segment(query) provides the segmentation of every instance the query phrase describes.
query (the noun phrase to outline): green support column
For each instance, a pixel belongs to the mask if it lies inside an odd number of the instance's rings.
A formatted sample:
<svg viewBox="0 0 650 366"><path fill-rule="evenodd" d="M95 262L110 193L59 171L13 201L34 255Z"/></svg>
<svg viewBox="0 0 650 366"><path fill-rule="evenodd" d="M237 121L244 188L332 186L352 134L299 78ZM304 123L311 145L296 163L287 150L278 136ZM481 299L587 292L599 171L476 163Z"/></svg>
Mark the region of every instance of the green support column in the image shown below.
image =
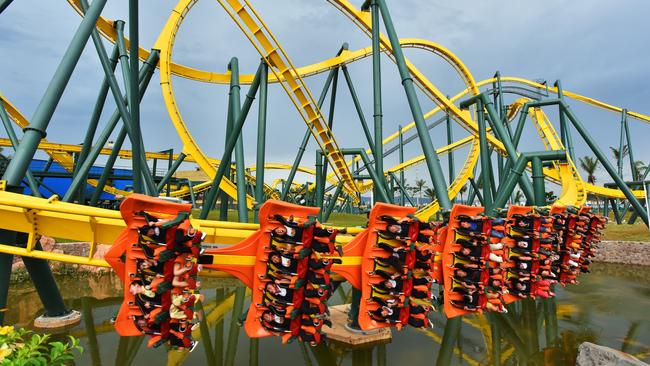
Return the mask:
<svg viewBox="0 0 650 366"><path fill-rule="evenodd" d="M372 153L373 157L376 156L375 149L375 145L371 133L369 129L360 103L346 65L344 65L341 67L350 93L363 130L368 143Z"/></svg>
<svg viewBox="0 0 650 366"><path fill-rule="evenodd" d="M117 108L108 121L104 129L91 149L88 156L82 164L77 175L73 179L63 199L65 201L72 199L74 192L78 192L81 185L86 183L86 177L103 148L123 114ZM158 62L159 54L158 50L153 50L140 71L139 77L142 81L139 87L139 98L142 99ZM126 122L123 127L128 130Z"/></svg>
<svg viewBox="0 0 650 366"><path fill-rule="evenodd" d="M246 198L246 183L243 140L243 131L239 128L235 149L236 176L237 192L237 198L238 216L239 222L248 222L248 214ZM240 91L238 58L232 58L229 65L231 73L230 92L230 100L232 112L232 117L233 121L239 120L241 113ZM259 77L261 80L261 73L264 68L261 64Z"/></svg>
<svg viewBox="0 0 650 366"><path fill-rule="evenodd" d="M424 119L422 109L417 97L413 81L408 70L401 46L390 15L385 0L375 0L379 6L384 22L387 34L393 49L393 54L399 70L403 85L416 126L432 183L439 203L442 209L451 209L451 202L448 196L448 192L439 158L435 150Z"/></svg>
<svg viewBox="0 0 650 366"><path fill-rule="evenodd" d="M126 128L122 128L116 139L115 139L113 148L105 165L101 175L96 186L90 201L90 206L96 206L110 175L111 175L114 165L119 155L119 152L125 140L126 136Z"/></svg>
<svg viewBox="0 0 650 366"><path fill-rule="evenodd" d="M535 156L531 158L532 168L532 174L534 193L534 197L535 199L534 204L539 207L546 206L546 198L545 185L542 160L539 157Z"/></svg>
<svg viewBox="0 0 650 366"><path fill-rule="evenodd" d="M454 154L453 150L448 152L448 169L449 177L448 177L450 186L452 184L455 178L455 169ZM446 113L446 119L447 141L448 146L454 142L453 138L452 121L448 113Z"/></svg>
<svg viewBox="0 0 650 366"><path fill-rule="evenodd" d="M374 198L380 202L392 203L389 197L387 188L388 187L384 186L385 179L381 180L376 172L372 167L369 157L364 149L341 149L341 153L345 155L359 155L366 166L366 170L367 170L377 190L379 196Z"/></svg>
<svg viewBox="0 0 650 366"><path fill-rule="evenodd" d="M81 151L79 157L80 162L82 162L86 159L91 148L92 144L107 97L109 89L108 78L105 76L103 81L99 89L99 91L86 133L81 147ZM111 70L113 73L117 65L119 51L116 44L113 48L109 61ZM78 174L78 169L75 169L74 174Z"/></svg>
<svg viewBox="0 0 650 366"><path fill-rule="evenodd" d="M159 183L157 187L157 191L161 191L164 186L168 184L173 175L178 169L183 162L187 155L181 152L178 156L174 161L172 165L168 170Z"/></svg>
<svg viewBox="0 0 650 366"><path fill-rule="evenodd" d="M575 156L571 132L569 126L566 122L566 116L562 108L560 108L559 115L560 119L561 135L561 139L568 153L571 160L575 162ZM557 89L558 100L559 99L564 103L564 98L562 85L560 80L557 80L554 85Z"/></svg>
<svg viewBox="0 0 650 366"><path fill-rule="evenodd" d="M562 102L560 103L566 115L572 123L574 127L582 137L593 152L619 188L624 194L642 220L648 225L648 215L645 209L640 202L639 202L625 182L616 172L614 168L595 142L595 141L584 127L576 116L566 103Z"/></svg>
<svg viewBox="0 0 650 366"><path fill-rule="evenodd" d="M323 222L327 222L334 208L343 189L344 182L339 182L326 210L322 216L322 218Z"/></svg>
<svg viewBox="0 0 650 366"><path fill-rule="evenodd" d="M2 120L5 130L12 145L13 150L16 151L19 144L19 141L13 128L13 126L9 116L2 102L0 102L0 120ZM35 197L42 197L39 188L39 183L34 177L30 170L27 170L25 178L32 193Z"/></svg>
<svg viewBox="0 0 650 366"><path fill-rule="evenodd" d="M18 148L1 179L7 181L8 191L22 191L19 187L29 167L31 161L38 148L40 140L46 136L46 131L52 116L64 91L99 16L107 0L95 0L75 33L31 120L30 125L24 129L24 135ZM68 314L69 310L65 306L48 264L45 260L23 258L29 271L31 279L38 292L45 309L45 315L53 317ZM6 307L11 265L0 269L0 308ZM11 244L16 243L17 235L12 231L0 230L0 237L4 243ZM11 257L3 253L0 257L0 264L11 263Z"/></svg>
<svg viewBox="0 0 650 366"><path fill-rule="evenodd" d="M295 159L286 181L283 191L281 195L281 200L286 200L292 184L303 156L311 135L311 131L308 127L300 145ZM319 109L319 111L323 104L328 91L333 79L334 75L334 70L331 70L329 73L322 91L317 104Z"/></svg>
<svg viewBox="0 0 650 366"><path fill-rule="evenodd" d="M415 207L415 204L408 194L405 187L400 180L396 178L395 174L392 172L388 173L390 174L392 178L396 183L398 187L401 192L402 199L407 199L411 206ZM403 201L399 204L404 207L404 205ZM403 171L400 172L403 174Z"/></svg>
<svg viewBox="0 0 650 366"><path fill-rule="evenodd" d="M382 96L381 67L381 47L380 38L381 34L380 13L380 6L378 0L371 0L370 7L372 26L372 51L373 73L373 93L374 139L375 145L374 156L376 175L383 179L384 174L383 137L383 119ZM381 202L379 192L375 187L375 193L374 198L375 202Z"/></svg>
<svg viewBox="0 0 650 366"><path fill-rule="evenodd" d="M138 161L137 157L144 156L144 151L140 143L142 140L140 122L140 111L139 100L135 92L138 88L139 81L137 77L137 71L139 68L139 59L138 55L139 49L139 7L138 0L129 0L129 27L130 49L130 71L129 86L127 89L132 91L129 100L130 117L132 125L132 132L131 136L133 156L136 157L133 161ZM134 191L141 192L145 189L140 172L135 172L134 177ZM140 166L141 172L148 171L147 165ZM153 184L151 184L150 189L153 189ZM144 173L146 178L148 173Z"/></svg>
<svg viewBox="0 0 650 366"><path fill-rule="evenodd" d="M503 126L491 100L484 94L480 94L462 102L461 101L460 108L467 108L479 100L481 100L488 114L488 120L496 135L502 142L508 155L509 166L511 167L517 159L518 154L512 140ZM519 183L522 190L528 202L533 202L534 196L531 182L526 173L521 175Z"/></svg>
<svg viewBox="0 0 650 366"><path fill-rule="evenodd" d="M0 14L14 1L12 0L0 0Z"/></svg>
<svg viewBox="0 0 650 366"><path fill-rule="evenodd" d="M191 180L189 179L187 179L187 183L190 197L192 205L192 208L196 208L197 207L196 203L196 199L193 187L193 184Z"/></svg>
<svg viewBox="0 0 650 366"><path fill-rule="evenodd" d="M228 212L230 205L231 200L229 195L223 190L219 190L220 204L219 215L219 220L224 221L228 221ZM228 137L232 133L232 129L234 124L232 114L232 103L228 100L227 112L226 127L226 137L224 140L224 145L228 142ZM229 168L225 171L224 176L225 178L230 179L232 178L232 157L228 155L228 159L226 161L222 160L219 164L226 164ZM229 99L230 97L230 88L229 90Z"/></svg>
<svg viewBox="0 0 650 366"><path fill-rule="evenodd" d="M260 84L261 66L257 71L248 92L240 113L239 118L235 120L232 131L227 137L225 148L221 161L227 161L234 149L248 113L249 112ZM205 197L204 202L200 216L200 219L206 219L212 207L214 206L221 181L227 169L230 169L230 166L220 163L214 178L212 186Z"/></svg>
<svg viewBox="0 0 650 366"><path fill-rule="evenodd" d="M639 180L635 166L635 162L633 150L632 145L631 136L629 128L627 109L623 109L623 124L625 131L627 143L631 174L634 181Z"/></svg>
<svg viewBox="0 0 650 366"><path fill-rule="evenodd" d="M264 201L264 184L265 162L266 123L267 115L268 72L268 65L263 62L261 75L260 76L261 81L260 90L258 112L258 125L257 148L256 171L255 196L256 206L254 216L254 222L259 222L258 213L259 215L259 208Z"/></svg>
<svg viewBox="0 0 650 366"><path fill-rule="evenodd" d="M619 176L623 177L623 166L624 160L623 153L624 149L625 133L625 124L626 114L622 112L621 117L621 121L619 137L619 158L617 162L617 171ZM632 168L633 170L633 165Z"/></svg>
<svg viewBox="0 0 650 366"><path fill-rule="evenodd" d="M315 186L314 190L315 200L315 206L322 210L320 210L318 216L319 220L322 221L322 211L324 198L323 175L323 154L321 150L316 150L315 157L316 155L315 168Z"/></svg>
<svg viewBox="0 0 650 366"><path fill-rule="evenodd" d="M402 190L402 194L400 196L400 205L403 206L405 205L405 183L404 170L400 168L399 183L400 189ZM402 164L404 163L404 142L402 130L402 125L398 126L399 130L399 163ZM411 205L414 206L412 202L411 201Z"/></svg>
<svg viewBox="0 0 650 366"><path fill-rule="evenodd" d="M116 21L115 25L117 36L117 40L120 56L120 60L126 93L126 99L122 98L115 76L111 73L105 72L109 78L109 84L119 110L122 114L122 118L127 127L127 131L132 145L132 152L133 156L132 161L134 173L134 177L137 177L139 186L135 184L137 180L134 180L134 192L137 187L142 188L141 192L151 195L155 194L155 185L147 164L144 146L140 130L139 111L139 104L134 107L137 109L137 115L134 120L134 110L130 105L133 101L138 99L133 91L138 89L132 86L132 80L135 76L135 68L132 73L133 58L128 58L126 52L124 29L124 25L123 21ZM94 33L93 38L98 49L104 49L99 36ZM133 39L130 40L131 51L133 51ZM133 24L130 22L130 33L133 32ZM135 64L137 68L138 61L136 57ZM127 102L129 103L129 109L126 108ZM99 60L103 60L102 55Z"/></svg>
<svg viewBox="0 0 650 366"><path fill-rule="evenodd" d="M487 142L487 131L485 119L483 102L479 99L477 102L477 114L478 124L480 157L481 165L483 196L483 204L485 207L486 211L491 209L492 205L492 180L489 178L492 171L490 162L491 162L488 143Z"/></svg>
<svg viewBox="0 0 650 366"><path fill-rule="evenodd" d="M562 160L566 160L566 151L560 150L552 150L550 151L545 151L526 153L520 154L515 163L509 172L506 179L500 188L494 201L494 203L490 210L486 210L486 214L489 215L493 214L495 209L504 208L517 184L523 175L529 161L535 156L539 157L543 161Z"/></svg>
<svg viewBox="0 0 650 366"><path fill-rule="evenodd" d="M333 132L333 125L337 94L339 69L333 69L334 74L332 86L330 96L329 110L328 119L328 128ZM323 180L327 176L328 168L328 163L326 158L323 154L323 164L322 168L323 170L322 174ZM325 182L323 182L323 187L325 186Z"/></svg>

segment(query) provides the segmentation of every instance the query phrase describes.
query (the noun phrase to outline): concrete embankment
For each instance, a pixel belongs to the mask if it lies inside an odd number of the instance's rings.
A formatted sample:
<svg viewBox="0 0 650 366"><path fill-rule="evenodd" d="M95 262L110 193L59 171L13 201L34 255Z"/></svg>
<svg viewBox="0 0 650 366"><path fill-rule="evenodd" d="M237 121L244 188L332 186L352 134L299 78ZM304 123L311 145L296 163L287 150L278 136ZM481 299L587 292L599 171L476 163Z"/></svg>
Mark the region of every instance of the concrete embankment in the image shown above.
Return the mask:
<svg viewBox="0 0 650 366"><path fill-rule="evenodd" d="M650 266L650 243L644 242L612 241L604 241L598 244L598 250L594 259L594 261L610 263L615 263L637 265L643 265Z"/></svg>

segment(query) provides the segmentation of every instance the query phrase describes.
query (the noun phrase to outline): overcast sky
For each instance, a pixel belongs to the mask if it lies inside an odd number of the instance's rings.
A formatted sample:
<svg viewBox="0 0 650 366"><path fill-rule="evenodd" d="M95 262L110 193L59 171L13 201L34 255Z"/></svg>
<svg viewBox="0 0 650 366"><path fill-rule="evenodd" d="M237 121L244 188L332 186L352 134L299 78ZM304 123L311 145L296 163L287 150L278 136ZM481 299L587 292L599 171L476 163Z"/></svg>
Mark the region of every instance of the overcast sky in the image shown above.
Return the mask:
<svg viewBox="0 0 650 366"><path fill-rule="evenodd" d="M428 39L444 45L462 59L478 81L490 77L499 69L503 75L553 81L561 78L565 89L649 115L650 52L648 45L650 2L641 0L507 1L501 0L461 1L388 0L399 36ZM0 17L0 89L27 117L31 117L80 20L78 16L65 1L16 0ZM296 66L308 65L333 56L344 42L349 42L351 50L369 46L370 40L341 13L325 1L305 0L253 0L253 4L282 44ZM204 0L197 3L182 25L173 54L174 61L205 70L224 72L231 57L239 57L242 73L254 73L260 57L217 2ZM173 81L180 109L191 131L203 150L211 156L220 158L223 148L228 87L200 83L175 77ZM48 139L55 142L80 144L103 76L94 47L89 42L48 129ZM270 86L267 162L292 162L306 126L280 87ZM182 149L163 103L157 72L142 104L142 126L147 150ZM394 65L386 60L383 64L385 136L411 121L409 109ZM341 147L367 146L347 91L341 78L333 130ZM620 116L571 102L573 108L609 156L609 146L617 146ZM460 80L440 58L421 51L407 49L406 54L444 93L455 95L462 87ZM176 1L170 0L141 1L141 45L151 48ZM369 58L349 67L367 119L372 121L372 66ZM650 148L646 142L650 134L650 126L631 119L635 159L650 162ZM244 130L246 163L254 164L257 110L254 106ZM127 1L109 1L103 13L107 18L128 20ZM531 126L525 133L521 151L539 150L543 147ZM309 78L306 82L317 98L325 80L322 75ZM440 127L432 132L434 144L438 147L445 145L445 132ZM409 179L428 177L423 165L408 172ZM303 165L314 166L314 142L308 148ZM406 159L421 154L419 143L413 143L407 148ZM580 138L575 136L577 156L589 154ZM432 109L433 103L420 96L424 110ZM386 168L397 163L397 155L387 158ZM457 166L463 162L465 150L457 152ZM455 137L467 136L461 128L454 127ZM103 120L113 111L114 104L109 102ZM601 168L599 182L609 181ZM268 173L269 181L285 173ZM549 114L557 127L556 113Z"/></svg>

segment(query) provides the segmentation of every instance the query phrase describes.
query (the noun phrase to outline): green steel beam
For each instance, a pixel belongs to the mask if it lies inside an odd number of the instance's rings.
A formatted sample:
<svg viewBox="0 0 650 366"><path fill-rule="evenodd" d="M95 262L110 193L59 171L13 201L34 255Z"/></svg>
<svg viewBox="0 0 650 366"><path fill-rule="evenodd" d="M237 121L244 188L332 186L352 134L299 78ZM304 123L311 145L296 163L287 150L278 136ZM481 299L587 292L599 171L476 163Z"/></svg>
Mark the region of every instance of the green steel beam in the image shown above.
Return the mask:
<svg viewBox="0 0 650 366"><path fill-rule="evenodd" d="M264 185L264 176L265 170L261 167L265 166L266 127L267 113L268 76L268 66L264 61L262 67L262 71L260 76L261 80L259 95L258 118L257 154L256 161L256 166L263 169L256 169L255 198L256 202L254 216L254 222L259 222L258 213L259 215L259 207L265 202Z"/></svg>
<svg viewBox="0 0 650 366"><path fill-rule="evenodd" d="M246 118L254 100L260 84L260 76L262 71L262 67L259 67L252 82L243 105L238 119L234 120L232 132L228 135L225 147L221 161L227 161L234 149ZM213 180L211 188L204 199L204 203L200 215L200 219L206 219L210 211L215 204L220 184L225 172L230 169L229 165L221 163L218 167L217 171Z"/></svg>
<svg viewBox="0 0 650 366"><path fill-rule="evenodd" d="M486 212L487 215L492 215L496 209L505 207L506 204L522 175L523 175L528 163L534 157L539 157L542 161L559 160L566 160L566 151L560 150L552 150L550 151L545 151L525 153L521 153L517 159L513 167L508 174L507 178L499 189L493 205Z"/></svg>
<svg viewBox="0 0 650 366"><path fill-rule="evenodd" d="M562 101L561 105L564 112L572 123L574 127L582 137L593 152L619 188L624 194L642 220L648 225L648 215L645 209L640 202L639 202L625 182L616 172L614 168L595 142L587 130L582 124L574 113L566 103Z"/></svg>
<svg viewBox="0 0 650 366"><path fill-rule="evenodd" d="M99 91L90 120L82 145L78 161L83 162L87 157L92 145L102 112L104 108L109 89L107 77L105 76L99 89ZM114 46L109 60L112 72L114 73L118 61L119 51L117 44ZM79 170L75 170L75 174L77 174Z"/></svg>
<svg viewBox="0 0 650 366"><path fill-rule="evenodd" d="M405 188L405 178L404 169L400 169L399 184L401 191L402 189L402 193L400 196L400 205L405 206L405 197L403 197L406 191ZM398 126L399 130L399 141L398 145L399 149L399 163L402 164L404 163L404 142L402 130L402 125ZM408 198L412 206L414 206L412 201Z"/></svg>
<svg viewBox="0 0 650 366"><path fill-rule="evenodd" d="M7 112L5 108L4 103L0 102L0 119L2 122L12 145L13 150L16 151L19 145L19 141L15 132L13 128L13 125ZM39 188L39 183L34 177L31 171L27 169L25 176L27 183L32 193L36 197L42 197Z"/></svg>
<svg viewBox="0 0 650 366"><path fill-rule="evenodd" d="M569 124L566 123L566 116L563 110L560 108L559 114L560 120L561 134L561 138L565 148L567 151L572 161L576 162L573 143ZM562 84L560 80L556 80L554 84L557 89L557 94L560 101L564 102L564 96L563 91Z"/></svg>
<svg viewBox="0 0 650 366"><path fill-rule="evenodd" d="M353 83L346 65L344 65L341 67L350 93L364 133L372 153L373 157L376 156L375 149L375 145L370 131L368 127L367 122L353 84Z"/></svg>
<svg viewBox="0 0 650 366"><path fill-rule="evenodd" d="M161 191L165 185L167 185L172 177L178 169L183 162L187 155L181 152L178 156L174 161L171 167L166 173L158 184L157 189L159 191Z"/></svg>
<svg viewBox="0 0 650 366"><path fill-rule="evenodd" d="M534 193L534 205L539 207L546 206L545 178L543 171L543 164L541 158L537 156L533 156L531 160L532 166L532 174Z"/></svg>
<svg viewBox="0 0 650 366"><path fill-rule="evenodd" d="M125 140L126 136L126 129L127 128L123 127L114 142L114 146L104 167L101 175L98 181L98 183L91 197L90 206L96 206L112 171L115 163L119 155L119 152Z"/></svg>
<svg viewBox="0 0 650 366"><path fill-rule="evenodd" d="M237 134L237 139L235 147L236 180L237 190L237 198L238 216L239 222L248 222L248 214L246 198L246 187L245 164L244 157L243 134L243 130L241 129L232 131ZM239 120L241 116L240 88L239 79L239 67L237 58L232 58L229 64L229 69L231 73L230 90L230 96L229 100L232 106L232 117L233 121ZM260 64L259 71L259 79L261 79L264 67Z"/></svg>
<svg viewBox="0 0 650 366"><path fill-rule="evenodd" d="M129 78L127 83L125 78L125 85L128 85L127 91L131 91L130 96L127 92L129 99L129 103L131 130L130 136L132 143L132 152L134 157L140 157L144 158L144 150L142 144L143 140L141 135L139 98L135 92L138 88L139 82L137 75L137 71L139 68L139 59L138 55L139 49L139 5L138 0L129 0L129 22L130 54L129 62L130 68ZM140 164L140 171L134 171L134 190L137 192L143 192L146 184L150 192L154 191L155 187L145 160L145 165ZM141 174L144 174L145 180L143 184ZM116 98L121 97L121 93L115 94ZM137 158L132 161L141 162ZM148 177L152 180L146 181Z"/></svg>
<svg viewBox="0 0 650 366"><path fill-rule="evenodd" d="M231 200L229 195L224 191L220 189L219 192L220 200L219 219L222 221L228 221L228 212ZM224 140L224 144L227 143L228 137L232 132L232 130L234 123L232 115L232 103L228 102L227 108L226 131L226 137ZM224 174L224 178L231 179L232 177L232 156L228 156L228 158L226 161L222 160L220 164L225 164L229 167ZM229 92L230 95L230 89Z"/></svg>
<svg viewBox="0 0 650 366"><path fill-rule="evenodd" d="M315 165L315 186L314 190L315 200L315 207L318 207L320 210L318 216L319 220L322 221L322 209L324 198L324 192L323 167L323 154L321 150L316 150L315 154L316 158Z"/></svg>
<svg viewBox="0 0 650 366"><path fill-rule="evenodd" d="M322 218L323 222L327 222L333 210L342 191L344 183L341 180L337 186L336 190L332 196L328 206L324 213L323 212Z"/></svg>
<svg viewBox="0 0 650 366"><path fill-rule="evenodd" d="M338 67L334 69L333 68L334 74L330 96L329 110L328 119L328 128L333 132L333 124L335 111L339 74L339 69ZM328 168L328 163L326 158L323 154L323 160L324 158L322 169L322 179L327 176ZM347 43L343 46L347 48ZM325 186L325 182L323 182L323 186Z"/></svg>
<svg viewBox="0 0 650 366"><path fill-rule="evenodd" d="M448 175L449 184L451 185L455 178L455 169L454 154L453 150L448 152L448 171L449 177ZM446 113L446 119L447 141L448 146L454 142L453 137L452 121L450 117L449 113Z"/></svg>
<svg viewBox="0 0 650 366"><path fill-rule="evenodd" d="M417 129L430 176L439 204L442 209L451 209L451 202L447 193L448 192L439 158L435 150L424 119L422 109L416 94L413 80L408 70L403 52L388 9L385 0L375 0L380 8L387 34L393 49L393 54L398 67L402 82ZM376 138L375 141L381 141Z"/></svg>
<svg viewBox="0 0 650 366"><path fill-rule="evenodd" d="M469 180L473 190L472 192L478 199L481 206L485 206L484 200L482 195L480 191L480 188L476 182L473 178L470 178ZM474 199L474 197L468 197L468 204L470 204L471 205ZM482 177L482 171L479 176L479 181Z"/></svg>
<svg viewBox="0 0 650 366"><path fill-rule="evenodd" d="M384 169L383 138L383 118L382 95L381 66L381 49L380 38L381 34L380 13L380 6L377 0L370 1L371 22L372 26L371 34L372 36L372 54L373 76L373 105L374 133L375 149L373 153L373 157L375 162L375 170L376 174L380 179L384 180ZM374 186L375 193L374 198L376 202L382 196L379 192L378 187Z"/></svg>
<svg viewBox="0 0 650 366"><path fill-rule="evenodd" d="M14 1L12 0L0 0L0 14Z"/></svg>
<svg viewBox="0 0 650 366"><path fill-rule="evenodd" d="M487 129L485 119L483 100L478 99L476 104L477 106L477 112L480 156L483 188L483 204L486 210L490 210L493 202L491 173L492 173L490 153L487 141Z"/></svg>
<svg viewBox="0 0 650 366"><path fill-rule="evenodd" d="M389 173L397 185L399 189L401 192L401 199L402 201L405 199L414 207L416 206L412 199L411 198L408 194L404 185L402 184L401 179L397 179L397 178L393 172ZM401 202L400 202L401 207L402 205L403 207L405 202Z"/></svg>
<svg viewBox="0 0 650 366"><path fill-rule="evenodd" d="M86 179L81 179L89 172L97 158L101 152L120 119L122 114L116 109L108 121L104 129L91 149L88 156L83 162L78 174L73 179L63 199L65 201L70 200L75 192L79 190L81 185L86 183ZM158 50L153 50L141 69L139 75L141 82L139 88L139 94L140 100L142 100L150 81L156 66L158 62L159 54ZM128 130L126 123L123 126Z"/></svg>
<svg viewBox="0 0 650 366"><path fill-rule="evenodd" d="M372 166L369 158L365 150L360 148L356 148L354 149L341 149L341 153L344 155L359 155L364 163L367 167L367 170L374 184L377 188L378 194L380 195L379 199L381 200L380 202L392 203L388 194L387 188L383 184L384 180L380 180L376 171L372 169Z"/></svg>
<svg viewBox="0 0 650 366"><path fill-rule="evenodd" d="M633 152L631 137L628 120L628 113L627 109L623 109L623 123L625 130L626 138L627 142L629 159L630 163L630 168L632 175L632 180L638 180L639 178L636 171L635 166L636 161L635 160Z"/></svg>
<svg viewBox="0 0 650 366"><path fill-rule="evenodd" d="M117 104L118 108L122 114L122 119L127 127L127 132L131 141L133 157L132 161L134 173L134 191L137 193L145 193L151 195L156 195L155 185L147 164L143 142L140 130L139 107L139 101L134 91L138 89L137 85L134 87L131 80L135 77L135 69L132 69L129 65L133 66L133 59L127 57L126 52L124 29L124 22L118 20L115 24L118 37L118 45L120 56L120 63L124 80L126 93L126 98L123 98L116 80L114 74L106 72L109 78L109 85ZM99 36L95 31L93 40L97 39L96 48L103 49L103 45ZM129 13L132 18L131 12L133 7L132 0L130 0ZM133 31L133 25L130 21L130 35ZM136 68L138 63L137 56L135 62ZM131 103L136 103L136 106L132 107ZM135 8L137 19L137 4ZM133 51L133 44L131 43L131 51Z"/></svg>
<svg viewBox="0 0 650 366"><path fill-rule="evenodd" d="M460 108L465 109L481 100L488 114L488 120L496 135L503 144L508 155L508 160L511 162L510 166L513 166L518 156L515 146L501 123L497 113L492 102L487 95L483 93L470 98L460 103ZM532 202L534 198L532 184L525 173L520 176L519 184L528 202Z"/></svg>

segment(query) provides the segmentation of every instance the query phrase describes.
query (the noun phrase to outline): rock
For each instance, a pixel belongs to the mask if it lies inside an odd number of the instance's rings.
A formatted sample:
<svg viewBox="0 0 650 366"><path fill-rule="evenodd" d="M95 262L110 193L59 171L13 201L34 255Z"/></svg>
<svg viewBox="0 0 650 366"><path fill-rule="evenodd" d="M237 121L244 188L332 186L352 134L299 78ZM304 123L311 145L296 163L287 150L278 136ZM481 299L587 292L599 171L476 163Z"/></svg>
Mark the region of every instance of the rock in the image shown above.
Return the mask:
<svg viewBox="0 0 650 366"><path fill-rule="evenodd" d="M628 354L613 349L588 342L584 342L579 346L576 366L647 366L649 365Z"/></svg>

